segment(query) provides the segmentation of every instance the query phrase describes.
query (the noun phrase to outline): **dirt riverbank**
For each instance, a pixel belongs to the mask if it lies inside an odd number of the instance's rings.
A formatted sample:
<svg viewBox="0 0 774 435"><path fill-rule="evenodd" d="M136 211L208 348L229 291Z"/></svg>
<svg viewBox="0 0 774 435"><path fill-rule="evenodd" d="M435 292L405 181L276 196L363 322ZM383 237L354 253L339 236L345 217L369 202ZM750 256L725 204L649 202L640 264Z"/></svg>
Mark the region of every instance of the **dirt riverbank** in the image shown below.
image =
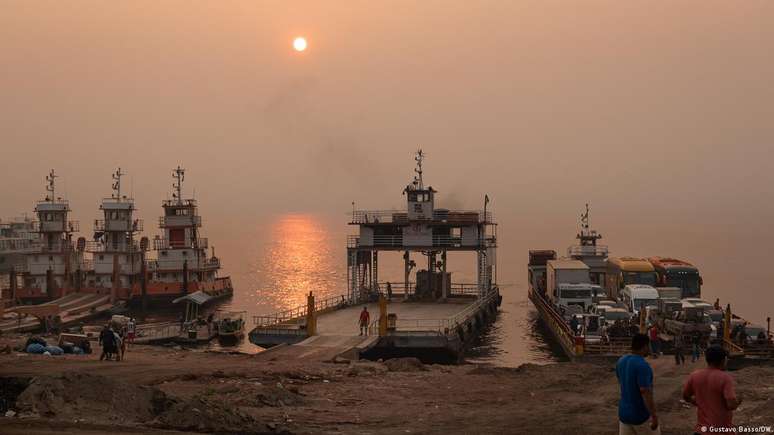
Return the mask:
<svg viewBox="0 0 774 435"><path fill-rule="evenodd" d="M616 412L618 389L611 364L558 363L543 366L526 365L513 369L463 365L455 366L423 365L405 361L341 363L320 363L275 361L250 355L205 352L135 345L122 362L99 361L97 355L52 357L14 352L0 354L0 383L3 406L10 407L16 416L0 418L0 434L143 433L340 433L344 434L449 433L617 434ZM652 360L656 373L656 396L665 434L690 434L696 411L680 401L681 385L687 373L701 363L676 368L669 357ZM733 373L745 402L734 417L737 424L774 426L774 366L746 368Z"/></svg>

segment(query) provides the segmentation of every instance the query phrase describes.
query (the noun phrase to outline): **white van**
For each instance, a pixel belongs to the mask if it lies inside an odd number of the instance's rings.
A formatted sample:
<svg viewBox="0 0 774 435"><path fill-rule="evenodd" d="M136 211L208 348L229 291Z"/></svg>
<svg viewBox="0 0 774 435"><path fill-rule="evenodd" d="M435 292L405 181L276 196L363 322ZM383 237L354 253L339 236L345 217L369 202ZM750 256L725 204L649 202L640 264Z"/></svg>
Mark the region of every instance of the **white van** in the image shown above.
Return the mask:
<svg viewBox="0 0 774 435"><path fill-rule="evenodd" d="M632 313L638 314L641 309L648 306L656 307L658 306L659 294L654 286L638 284L630 284L625 286L621 293L621 297L622 301Z"/></svg>

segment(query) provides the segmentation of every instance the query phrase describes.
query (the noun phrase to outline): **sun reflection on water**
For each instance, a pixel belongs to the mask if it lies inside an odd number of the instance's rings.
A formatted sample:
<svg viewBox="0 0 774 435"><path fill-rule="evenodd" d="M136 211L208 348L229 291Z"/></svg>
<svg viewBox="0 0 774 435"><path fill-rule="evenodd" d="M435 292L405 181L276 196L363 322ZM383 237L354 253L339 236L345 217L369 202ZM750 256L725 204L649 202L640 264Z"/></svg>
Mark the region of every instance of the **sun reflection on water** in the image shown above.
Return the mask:
<svg viewBox="0 0 774 435"><path fill-rule="evenodd" d="M333 238L323 223L316 216L299 214L281 216L268 230L268 240L263 250L258 270L254 270L259 285L255 293L256 302L281 310L295 307L305 303L307 294L311 291L319 298L345 292L345 259L339 241Z"/></svg>

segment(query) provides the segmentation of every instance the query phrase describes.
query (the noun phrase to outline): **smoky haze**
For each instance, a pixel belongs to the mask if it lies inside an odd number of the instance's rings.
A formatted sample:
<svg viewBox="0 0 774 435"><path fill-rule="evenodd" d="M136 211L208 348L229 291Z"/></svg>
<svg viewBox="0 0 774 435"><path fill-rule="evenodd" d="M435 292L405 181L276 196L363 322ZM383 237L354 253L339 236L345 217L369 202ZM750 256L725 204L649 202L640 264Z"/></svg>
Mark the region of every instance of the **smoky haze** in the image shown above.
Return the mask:
<svg viewBox="0 0 774 435"><path fill-rule="evenodd" d="M420 145L427 151L426 181L438 190L441 206L480 208L487 193L499 222L501 277L522 284L528 248L564 249L572 240L583 204L592 204L592 221L614 254L676 256L696 262L704 273L707 297L735 301L741 311L765 318L764 305L772 308L770 253L773 245L774 127L774 3L770 1L579 2L541 1L304 2L266 1L193 2L5 1L0 19L0 185L0 216L8 217L32 211L50 167L60 174L60 186L82 223L97 217L99 199L110 194L110 175L119 165L126 171L125 190L132 190L142 217L152 223L171 189L171 169L179 164L187 168L186 191L200 199L210 238L224 237L238 224L285 212L328 214L344 223L352 201L365 208L402 207L401 189L412 179L412 152ZM290 50L293 36L306 36L310 48L302 54Z"/></svg>

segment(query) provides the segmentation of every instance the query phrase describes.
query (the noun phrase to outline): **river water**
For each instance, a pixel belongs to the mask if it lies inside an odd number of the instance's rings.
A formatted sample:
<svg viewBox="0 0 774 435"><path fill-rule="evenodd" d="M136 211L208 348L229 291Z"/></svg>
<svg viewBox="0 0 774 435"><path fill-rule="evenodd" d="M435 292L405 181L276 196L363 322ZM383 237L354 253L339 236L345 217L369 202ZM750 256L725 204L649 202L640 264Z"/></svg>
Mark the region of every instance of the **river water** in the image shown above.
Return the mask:
<svg viewBox="0 0 774 435"><path fill-rule="evenodd" d="M312 290L318 299L346 293L346 236L358 230L346 225L348 216L307 213L290 213L225 223L214 217L203 229L224 265L222 276L231 275L235 290L233 298L222 303L220 309L246 311L247 327L252 329L252 316L270 313L299 306L305 303L308 292ZM497 278L503 297L503 304L497 320L468 354L468 360L502 366L517 366L523 363L544 363L557 360L559 353L546 342L534 310L526 296L526 266L528 249L556 249L560 252L573 242L574 229L571 222L560 230L567 238L557 236L560 229L550 228L537 232L515 232L516 225L504 225L514 219L506 217L500 222ZM722 248L703 236L659 239L659 246L648 246L647 229L642 229L646 236L639 237L629 232L627 238L618 236L610 251L618 255L633 254L645 255L652 251L662 255L673 252L697 263L706 280L702 292L705 299L711 301L716 297L733 304L736 312L763 326L772 308L772 295L762 287L767 275L748 275L743 286L734 274L726 273L730 258L718 254ZM453 283L475 282L475 253L449 253L449 269ZM379 256L380 281L403 282L403 270L401 253L384 253ZM244 352L256 352L261 350L245 340L236 348ZM722 249L743 249L749 244L741 237L735 244L724 245ZM752 261L764 261L759 257L746 257Z"/></svg>
<svg viewBox="0 0 774 435"><path fill-rule="evenodd" d="M242 233L216 231L217 237L208 231L212 243L217 246L216 253L224 263L224 275L231 275L235 289L234 298L221 304L218 309L246 311L247 325L251 329L253 315L267 314L305 304L307 294L311 290L319 298L346 293L346 236L352 229L343 224L347 218L308 214L284 214L241 225L244 229ZM526 287L511 279L511 268L502 267L498 280L512 284L502 286L503 304L498 318L469 352L469 361L506 366L517 366L525 362L544 363L557 359L540 333L536 315L526 297ZM449 254L449 269L453 282L473 282L475 274L475 254ZM401 253L380 254L380 281L403 282ZM237 348L244 352L255 352L261 350L245 339ZM219 349L220 345L213 341L212 348Z"/></svg>

